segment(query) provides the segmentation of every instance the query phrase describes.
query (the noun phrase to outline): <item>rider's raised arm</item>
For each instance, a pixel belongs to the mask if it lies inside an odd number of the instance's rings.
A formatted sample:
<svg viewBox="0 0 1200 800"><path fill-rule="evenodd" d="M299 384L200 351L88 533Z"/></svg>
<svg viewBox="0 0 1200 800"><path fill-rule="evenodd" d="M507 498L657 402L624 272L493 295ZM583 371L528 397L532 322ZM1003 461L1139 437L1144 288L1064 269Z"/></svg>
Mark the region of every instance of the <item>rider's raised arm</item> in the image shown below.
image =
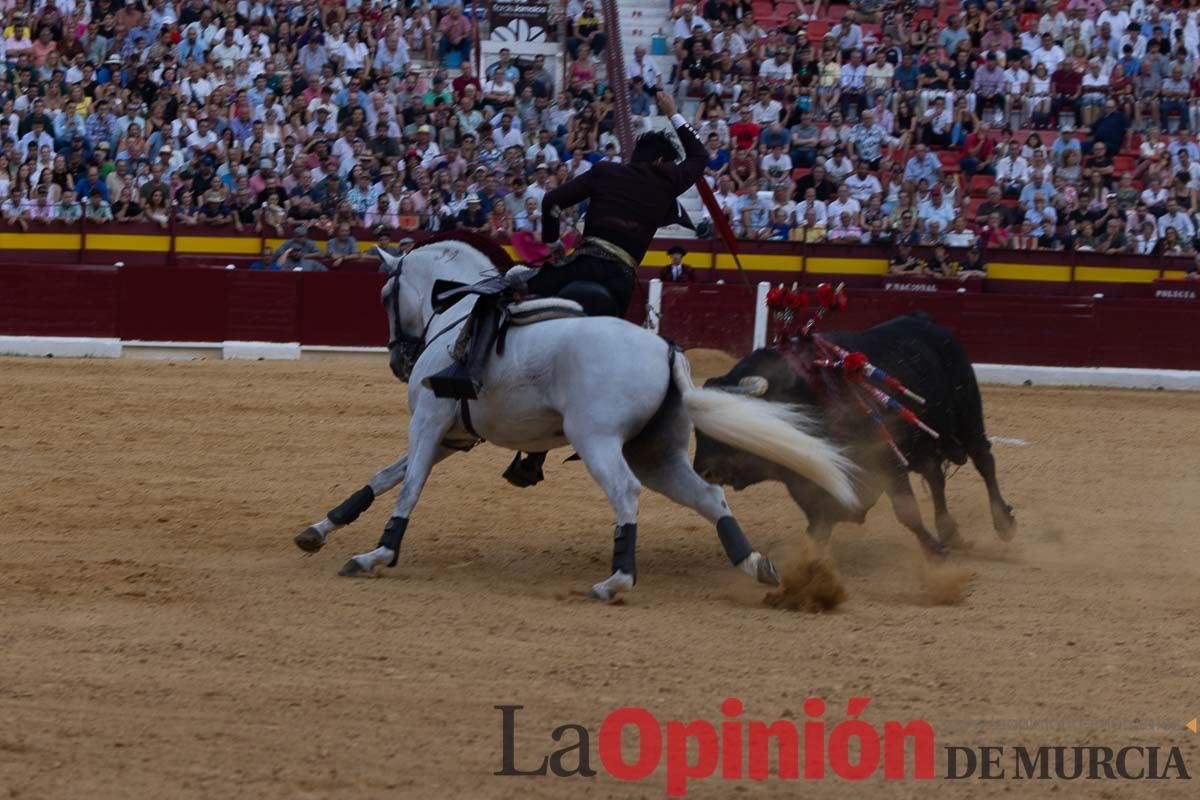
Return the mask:
<svg viewBox="0 0 1200 800"><path fill-rule="evenodd" d="M592 169L544 194L542 205L542 242L552 244L558 241L560 226L559 218L562 210L572 207L591 197L593 192Z"/></svg>
<svg viewBox="0 0 1200 800"><path fill-rule="evenodd" d="M710 158L693 128L681 114L676 113L671 116L671 122L679 138L684 150L684 158L682 162L665 165L664 169L672 181L677 195L682 193L695 184L702 176Z"/></svg>

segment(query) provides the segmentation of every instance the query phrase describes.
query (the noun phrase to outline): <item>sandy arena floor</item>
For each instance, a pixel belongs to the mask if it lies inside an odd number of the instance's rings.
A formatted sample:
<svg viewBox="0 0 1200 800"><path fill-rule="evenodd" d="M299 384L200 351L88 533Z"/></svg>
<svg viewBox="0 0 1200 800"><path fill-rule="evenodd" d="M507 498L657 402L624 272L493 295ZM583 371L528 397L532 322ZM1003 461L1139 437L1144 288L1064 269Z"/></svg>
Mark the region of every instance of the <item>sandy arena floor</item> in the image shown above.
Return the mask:
<svg viewBox="0 0 1200 800"><path fill-rule="evenodd" d="M644 496L637 585L623 606L597 605L574 594L607 575L612 521L607 504L580 464L550 464L547 482L531 490L512 489L498 477L511 455L487 447L451 460L434 473L408 532L401 566L380 580L341 580L335 572L350 554L372 548L392 503L381 502L316 557L302 558L290 538L405 449L404 393L381 363L174 363L3 359L0 367L0 798L665 797L664 772L639 785L611 779L493 778L502 757L498 704L524 704L517 737L522 762L551 751L550 729L572 721L596 734L606 713L624 705L644 705L660 718L721 720L719 703L736 694L754 719L801 718L800 705L808 695L824 696L836 721L850 695L874 697L867 720L929 719L945 744L1178 744L1195 780L1145 783L977 781L872 784L871 796L1026 796L1195 796L1200 738L1182 728L1198 712L1200 519L1200 394L988 388L984 406L999 461L1001 484L1022 525L1012 546L995 539L978 475L965 468L950 481L950 502L974 550L955 555L934 577L965 567L976 574L963 601L949 607L933 603L911 536L880 506L862 527L840 526L833 548L850 600L832 615L792 613L762 607L763 592L731 571L708 524L657 496ZM777 555L798 543L804 520L778 485L731 494L731 504L756 545ZM801 784L694 782L690 796L861 797L865 787L836 780ZM1178 727L1151 734L1110 724L1072 729L1069 720L1157 719ZM995 728L1009 718L1045 721L1047 729L1019 734ZM700 375L722 368L722 357L695 358ZM983 720L981 728L956 728L955 720Z"/></svg>

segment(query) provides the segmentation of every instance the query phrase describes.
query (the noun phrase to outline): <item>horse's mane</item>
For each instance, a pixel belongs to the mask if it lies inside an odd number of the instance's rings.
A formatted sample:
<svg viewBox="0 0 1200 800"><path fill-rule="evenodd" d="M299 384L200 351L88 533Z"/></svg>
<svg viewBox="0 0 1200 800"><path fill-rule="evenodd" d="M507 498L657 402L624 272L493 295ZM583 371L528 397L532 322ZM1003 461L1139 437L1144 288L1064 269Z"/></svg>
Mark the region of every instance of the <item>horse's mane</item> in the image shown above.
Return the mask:
<svg viewBox="0 0 1200 800"><path fill-rule="evenodd" d="M462 230L450 230L436 233L420 241L414 248L415 249L447 241L455 241L463 243L477 250L486 257L501 274L507 272L515 263L504 248L491 238L475 232Z"/></svg>

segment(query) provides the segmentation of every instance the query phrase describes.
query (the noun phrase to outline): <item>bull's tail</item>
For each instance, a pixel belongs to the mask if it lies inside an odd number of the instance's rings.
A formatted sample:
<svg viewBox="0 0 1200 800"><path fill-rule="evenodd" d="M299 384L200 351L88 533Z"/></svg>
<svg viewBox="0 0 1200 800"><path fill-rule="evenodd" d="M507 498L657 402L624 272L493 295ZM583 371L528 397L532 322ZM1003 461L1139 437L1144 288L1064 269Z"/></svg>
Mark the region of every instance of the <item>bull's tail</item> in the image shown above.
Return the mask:
<svg viewBox="0 0 1200 800"><path fill-rule="evenodd" d="M812 481L827 491L847 508L857 508L858 502L850 476L856 467L836 446L811 432L814 427L813 420L801 410L785 405L715 389L698 388L693 384L690 365L681 351L673 359L672 376L686 409L697 429L722 443L746 451L784 467Z"/></svg>

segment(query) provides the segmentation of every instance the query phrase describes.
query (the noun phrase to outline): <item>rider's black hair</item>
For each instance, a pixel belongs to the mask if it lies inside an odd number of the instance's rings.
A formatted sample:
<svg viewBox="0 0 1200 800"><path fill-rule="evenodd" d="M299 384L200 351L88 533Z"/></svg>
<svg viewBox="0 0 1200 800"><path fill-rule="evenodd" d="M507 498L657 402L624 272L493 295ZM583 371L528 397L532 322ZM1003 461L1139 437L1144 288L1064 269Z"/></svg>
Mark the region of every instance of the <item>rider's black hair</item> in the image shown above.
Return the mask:
<svg viewBox="0 0 1200 800"><path fill-rule="evenodd" d="M652 163L661 158L672 162L678 160L679 152L669 134L665 131L651 131L642 134L637 139L630 157L630 163Z"/></svg>

